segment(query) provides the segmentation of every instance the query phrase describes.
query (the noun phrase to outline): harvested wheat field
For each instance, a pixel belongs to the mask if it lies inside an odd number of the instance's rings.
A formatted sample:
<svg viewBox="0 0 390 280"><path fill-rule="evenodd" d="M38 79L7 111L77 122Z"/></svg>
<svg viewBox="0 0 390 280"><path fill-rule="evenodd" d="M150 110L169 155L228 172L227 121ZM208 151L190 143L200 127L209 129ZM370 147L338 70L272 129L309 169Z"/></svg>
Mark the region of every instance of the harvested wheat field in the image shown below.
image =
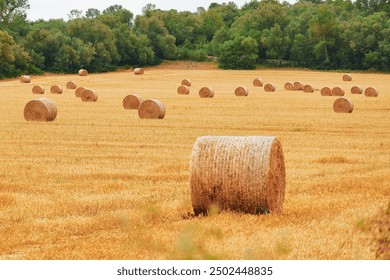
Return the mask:
<svg viewBox="0 0 390 280"><path fill-rule="evenodd" d="M328 259L375 259L372 235L360 225L386 207L390 200L390 74L353 73L353 82L364 88L375 87L379 93L376 99L350 93L351 83L342 81L343 73L294 70L264 70L242 71L217 70L214 65L175 62L145 69L144 75L135 75L131 70L105 74L32 76L32 82L47 87L56 83L64 88L63 94L49 96L57 106L57 118L51 122L26 121L23 116L24 105L32 98L31 85L22 83L17 79L0 81L0 122L2 134L0 145L0 237L0 259L284 259L290 260L309 259L323 260ZM194 216L190 196L190 157L196 138L207 136L276 136L283 148L285 168L285 191L282 212L255 215L237 211L210 211L208 216ZM299 80L318 88L339 86L345 90L345 97L353 101L354 109L351 114L338 114L333 111L334 96L322 96L318 90L311 94L284 90L284 83ZM136 110L125 110L122 104L123 98L132 93L140 94L145 100L156 99L163 103L166 111L164 119L141 119ZM65 85L69 80L99 93L97 102L82 102ZM252 84L256 76L275 85L276 91L270 94ZM184 76L191 80L191 94L178 96L177 87ZM214 98L199 98L198 92L205 85L214 90ZM245 98L238 98L232 93L239 86L246 86L251 93Z"/></svg>

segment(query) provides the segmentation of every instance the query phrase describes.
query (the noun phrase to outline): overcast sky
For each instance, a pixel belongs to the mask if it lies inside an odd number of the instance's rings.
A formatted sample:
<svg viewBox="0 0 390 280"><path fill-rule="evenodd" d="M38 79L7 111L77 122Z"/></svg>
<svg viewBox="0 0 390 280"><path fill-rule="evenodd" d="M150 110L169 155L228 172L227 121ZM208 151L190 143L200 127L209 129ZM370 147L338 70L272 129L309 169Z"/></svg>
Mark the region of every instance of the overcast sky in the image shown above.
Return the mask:
<svg viewBox="0 0 390 280"><path fill-rule="evenodd" d="M33 21L39 19L43 19L47 20L52 18L68 20L68 15L70 11L74 9L83 11L83 15L89 8L95 8L101 11L110 6L115 4L122 5L122 7L131 11L135 15L142 13L142 8L146 6L148 3L155 4L157 9L166 10L175 9L179 11L188 11L195 12L199 6L207 9L211 3L222 3L235 2L240 9L244 3L251 1L249 0L228 0L222 1L214 0L210 1L202 0L178 1L180 0L167 1L160 0L155 1L151 0L75 0L28 0L30 8L27 12L28 19ZM294 0L288 0L288 2L293 3L296 1Z"/></svg>

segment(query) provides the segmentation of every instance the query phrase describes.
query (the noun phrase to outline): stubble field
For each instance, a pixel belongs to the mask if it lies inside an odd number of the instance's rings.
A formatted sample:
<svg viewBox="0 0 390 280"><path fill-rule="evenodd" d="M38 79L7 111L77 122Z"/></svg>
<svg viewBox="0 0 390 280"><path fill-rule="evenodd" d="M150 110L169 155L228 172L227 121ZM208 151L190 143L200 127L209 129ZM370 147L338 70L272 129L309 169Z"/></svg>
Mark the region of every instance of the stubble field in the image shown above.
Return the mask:
<svg viewBox="0 0 390 280"><path fill-rule="evenodd" d="M342 80L343 73L287 70L222 71L211 65L183 63L171 63L145 70L145 75L135 75L130 71L89 75L85 77L74 75L50 75L33 77L30 84L20 83L17 79L0 81L0 237L0 259L308 259L375 259L370 234L359 227L362 221L373 216L390 202L390 74L352 73L353 79L350 83ZM276 136L282 144L286 168L286 193L283 214L256 215L228 212L202 217L193 217L190 197L189 166L191 150L197 137L206 135ZM316 88L340 86L354 103L354 111L350 114L333 113L334 96L324 97L317 91L310 93L283 90L286 81L309 83ZM139 119L137 111L123 110L122 101L127 94L138 94L146 98L158 99L165 104L166 114L163 120ZM57 120L49 123L24 121L23 110L26 102L39 97L47 97L55 101L58 111ZM74 91L65 89L63 94L50 94L49 87L55 84L64 85L71 80L94 90L100 96L97 102L85 103L75 96ZM376 98L350 94L349 89L354 85L375 86L380 94ZM276 85L276 93L266 93L261 87L253 87L252 82L257 76ZM192 80L190 95L179 95L176 90L183 78ZM214 98L201 99L197 93L202 86L213 87L215 94ZM237 86L248 86L248 97L236 97L233 92ZM46 90L44 96L32 95L32 85L43 85Z"/></svg>

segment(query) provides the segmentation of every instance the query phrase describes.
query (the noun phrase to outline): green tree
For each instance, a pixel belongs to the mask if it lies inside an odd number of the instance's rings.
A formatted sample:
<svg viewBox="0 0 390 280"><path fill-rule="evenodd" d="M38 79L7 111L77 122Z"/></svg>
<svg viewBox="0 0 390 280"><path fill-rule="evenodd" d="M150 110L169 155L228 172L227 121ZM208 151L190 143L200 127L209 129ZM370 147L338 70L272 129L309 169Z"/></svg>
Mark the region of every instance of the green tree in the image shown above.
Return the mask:
<svg viewBox="0 0 390 280"><path fill-rule="evenodd" d="M219 67L223 69L255 69L258 57L257 52L257 44L256 40L250 37L237 36L232 40L226 41L221 47L221 52L219 58Z"/></svg>
<svg viewBox="0 0 390 280"><path fill-rule="evenodd" d="M28 1L29 0L0 0L0 23L6 25L7 25L14 21L16 18L21 17L25 18L26 16L26 10L30 8Z"/></svg>

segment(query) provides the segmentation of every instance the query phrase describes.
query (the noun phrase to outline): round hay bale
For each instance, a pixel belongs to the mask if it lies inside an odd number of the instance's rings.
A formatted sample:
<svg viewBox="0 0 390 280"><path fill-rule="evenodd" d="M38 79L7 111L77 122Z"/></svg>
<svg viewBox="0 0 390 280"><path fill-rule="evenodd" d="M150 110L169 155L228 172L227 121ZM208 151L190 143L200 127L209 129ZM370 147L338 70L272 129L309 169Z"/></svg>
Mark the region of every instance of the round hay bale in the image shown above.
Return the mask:
<svg viewBox="0 0 390 280"><path fill-rule="evenodd" d="M269 83L265 85L264 88L265 92L274 92L275 90L276 89L274 84L270 83Z"/></svg>
<svg viewBox="0 0 390 280"><path fill-rule="evenodd" d="M19 81L22 83L30 83L31 81L31 77L28 75L23 75L19 77Z"/></svg>
<svg viewBox="0 0 390 280"><path fill-rule="evenodd" d="M192 206L196 215L201 214L206 214L213 206L220 210L230 210L254 214L277 213L282 211L285 195L285 184L286 186L284 157L281 144L276 137L268 136L203 136L198 138L193 146L190 163L190 189Z"/></svg>
<svg viewBox="0 0 390 280"><path fill-rule="evenodd" d="M34 87L33 85L32 92L34 94L44 94L45 90L43 86L39 85L35 85Z"/></svg>
<svg viewBox="0 0 390 280"><path fill-rule="evenodd" d="M284 86L284 89L287 90L293 90L294 88L294 87L293 83L289 82L286 82Z"/></svg>
<svg viewBox="0 0 390 280"><path fill-rule="evenodd" d="M379 93L377 89L373 87L368 87L364 92L365 96L370 97L377 97Z"/></svg>
<svg viewBox="0 0 390 280"><path fill-rule="evenodd" d="M352 81L352 77L351 74L344 74L343 77L343 81Z"/></svg>
<svg viewBox="0 0 390 280"><path fill-rule="evenodd" d="M258 78L255 78L253 81L253 86L257 87L261 87L263 86L263 82L262 79Z"/></svg>
<svg viewBox="0 0 390 280"><path fill-rule="evenodd" d="M81 69L78 71L78 75L81 76L87 76L88 75L88 71L85 69Z"/></svg>
<svg viewBox="0 0 390 280"><path fill-rule="evenodd" d="M190 89L189 86L183 85L182 85L178 87L177 92L179 94L183 94L188 95L190 93Z"/></svg>
<svg viewBox="0 0 390 280"><path fill-rule="evenodd" d="M96 102L98 99L98 95L93 91L89 89L85 89L81 94L80 96L82 101L85 102Z"/></svg>
<svg viewBox="0 0 390 280"><path fill-rule="evenodd" d="M73 81L69 81L68 83L67 81L66 88L69 89L76 89L77 87L77 83Z"/></svg>
<svg viewBox="0 0 390 280"><path fill-rule="evenodd" d="M363 88L360 86L356 85L356 86L351 87L351 94L362 94L363 92Z"/></svg>
<svg viewBox="0 0 390 280"><path fill-rule="evenodd" d="M124 109L128 110L135 109L139 109L140 105L143 101L143 98L140 96L136 94L130 94L132 95L127 95L123 100L123 105Z"/></svg>
<svg viewBox="0 0 390 280"><path fill-rule="evenodd" d="M165 116L165 112L166 112L164 104L160 101L155 99L149 99L151 100L146 100L142 102L138 110L139 117L142 119L146 118L149 119L163 119Z"/></svg>
<svg viewBox="0 0 390 280"><path fill-rule="evenodd" d="M212 88L208 87L202 87L199 91L199 96L202 98L210 98L214 97L214 92Z"/></svg>
<svg viewBox="0 0 390 280"><path fill-rule="evenodd" d="M344 98L338 98L334 101L333 108L334 112L339 113L352 113L354 106L351 100Z"/></svg>
<svg viewBox="0 0 390 280"><path fill-rule="evenodd" d="M135 68L134 71L135 76L136 75L140 75L144 74L144 70L141 68Z"/></svg>
<svg viewBox="0 0 390 280"><path fill-rule="evenodd" d="M324 96L332 96L332 90L328 87L323 87L320 92L321 92L321 95Z"/></svg>
<svg viewBox="0 0 390 280"><path fill-rule="evenodd" d="M53 94L62 94L63 92L63 90L61 86L57 85L53 85L50 89L50 92Z"/></svg>
<svg viewBox="0 0 390 280"><path fill-rule="evenodd" d="M334 87L331 92L331 95L334 96L344 96L345 94L345 93L344 89L342 89L339 87Z"/></svg>
<svg viewBox="0 0 390 280"><path fill-rule="evenodd" d="M302 90L303 88L303 84L301 82L297 81L293 83L293 90Z"/></svg>
<svg viewBox="0 0 390 280"><path fill-rule="evenodd" d="M37 98L39 99L34 99L30 101L25 105L24 112L24 117L26 121L40 121L45 122L54 121L57 115L57 108L55 103L51 100L47 98Z"/></svg>
<svg viewBox="0 0 390 280"><path fill-rule="evenodd" d="M85 90L86 90L86 88L81 86L79 87L77 87L75 91L75 96L77 97L81 97L81 93Z"/></svg>
<svg viewBox="0 0 390 280"><path fill-rule="evenodd" d="M303 86L303 92L308 93L313 93L314 91L314 89L311 85L307 84Z"/></svg>
<svg viewBox="0 0 390 280"><path fill-rule="evenodd" d="M189 87L192 85L191 81L188 79L184 79L181 81L181 85Z"/></svg>
<svg viewBox="0 0 390 280"><path fill-rule="evenodd" d="M237 87L235 90L235 95L238 96L248 96L249 93L247 88L243 86L239 86L241 87Z"/></svg>

